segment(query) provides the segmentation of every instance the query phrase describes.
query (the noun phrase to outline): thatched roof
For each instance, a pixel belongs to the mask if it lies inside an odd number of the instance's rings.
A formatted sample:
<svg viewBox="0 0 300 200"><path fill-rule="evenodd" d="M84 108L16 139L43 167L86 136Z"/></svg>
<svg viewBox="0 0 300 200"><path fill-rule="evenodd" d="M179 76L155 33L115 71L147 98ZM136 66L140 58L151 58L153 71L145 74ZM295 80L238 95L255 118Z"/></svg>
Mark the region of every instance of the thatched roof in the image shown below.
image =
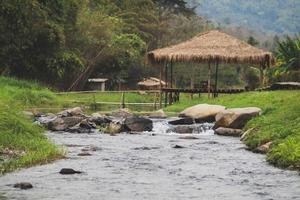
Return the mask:
<svg viewBox="0 0 300 200"><path fill-rule="evenodd" d="M225 33L221 32L217 30L213 30L208 32L202 33L189 40L176 45L160 49L155 50L148 53L148 60L152 63L161 63L166 61L181 62L196 62L201 63L214 62L218 61L220 63L244 63L253 64L270 63L274 63L275 59L271 52L266 51L252 46L247 43Z"/></svg>
<svg viewBox="0 0 300 200"><path fill-rule="evenodd" d="M146 78L142 81L138 82L138 85L143 86L149 87L158 86L160 85L160 79L153 77L148 77L150 78ZM161 81L162 85L164 86L167 84L163 81Z"/></svg>

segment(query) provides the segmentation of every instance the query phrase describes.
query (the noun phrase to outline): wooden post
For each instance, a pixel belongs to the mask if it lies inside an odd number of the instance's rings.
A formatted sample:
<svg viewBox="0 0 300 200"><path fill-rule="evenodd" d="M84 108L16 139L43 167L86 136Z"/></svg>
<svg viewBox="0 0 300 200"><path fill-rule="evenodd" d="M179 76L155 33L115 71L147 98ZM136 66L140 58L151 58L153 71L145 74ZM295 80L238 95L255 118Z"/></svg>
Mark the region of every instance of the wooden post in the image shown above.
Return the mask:
<svg viewBox="0 0 300 200"><path fill-rule="evenodd" d="M194 83L195 75L194 77L195 73L195 70L193 65L192 68L192 72L190 86L191 89L194 89ZM193 99L193 93L191 93L190 96L191 99Z"/></svg>
<svg viewBox="0 0 300 200"><path fill-rule="evenodd" d="M217 86L218 82L218 67L219 63L217 59L215 66L216 70L215 74L216 72L215 77L215 92L214 97L217 97L218 95L218 84Z"/></svg>
<svg viewBox="0 0 300 200"><path fill-rule="evenodd" d="M166 60L165 65L165 78L166 86L168 89L168 63Z"/></svg>
<svg viewBox="0 0 300 200"><path fill-rule="evenodd" d="M154 110L158 109L157 108L157 93L155 91L154 104Z"/></svg>
<svg viewBox="0 0 300 200"><path fill-rule="evenodd" d="M260 80L260 87L262 88L264 85L264 74L263 65L261 62L259 70L260 72L260 78L259 76Z"/></svg>
<svg viewBox="0 0 300 200"><path fill-rule="evenodd" d="M164 98L165 98L164 107L167 107L168 103L168 92L165 92L164 95L165 95Z"/></svg>
<svg viewBox="0 0 300 200"><path fill-rule="evenodd" d="M168 63L166 60L165 65L165 78L166 86L168 89ZM165 108L167 106L168 98L168 96L166 92L164 97L165 99L165 103L164 101L165 104Z"/></svg>
<svg viewBox="0 0 300 200"><path fill-rule="evenodd" d="M173 62L171 59L170 66L170 76L171 74L170 80L171 88L173 88ZM173 101L173 97L172 92L170 92L169 97L169 104L172 105Z"/></svg>
<svg viewBox="0 0 300 200"><path fill-rule="evenodd" d="M266 68L269 69L271 65L271 59L268 55L266 62ZM264 84L265 86L269 84L269 78L268 80L265 76L264 81L265 81Z"/></svg>
<svg viewBox="0 0 300 200"><path fill-rule="evenodd" d="M162 77L163 71L162 73L163 69L161 65L160 66L160 94L159 105L161 110L162 106L162 83L161 80L162 82Z"/></svg>
<svg viewBox="0 0 300 200"><path fill-rule="evenodd" d="M208 66L208 98L211 98L211 63L209 59Z"/></svg>
<svg viewBox="0 0 300 200"><path fill-rule="evenodd" d="M171 76L170 79L171 88L173 88L173 62L171 59L170 66L170 72Z"/></svg>
<svg viewBox="0 0 300 200"><path fill-rule="evenodd" d="M121 104L121 108L124 109L125 107L125 94L126 93L122 92Z"/></svg>

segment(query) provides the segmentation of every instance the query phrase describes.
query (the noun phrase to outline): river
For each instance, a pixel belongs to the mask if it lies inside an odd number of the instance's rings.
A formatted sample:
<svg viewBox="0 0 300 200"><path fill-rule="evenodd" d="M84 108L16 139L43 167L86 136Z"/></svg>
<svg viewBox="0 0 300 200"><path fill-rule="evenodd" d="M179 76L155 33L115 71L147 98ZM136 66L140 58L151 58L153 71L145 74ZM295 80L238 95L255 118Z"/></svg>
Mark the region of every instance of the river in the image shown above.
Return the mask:
<svg viewBox="0 0 300 200"><path fill-rule="evenodd" d="M181 135L166 132L169 127L166 121L156 120L154 124L154 131L150 133L144 133L132 135L124 134L113 136L98 133L86 134L54 133L49 131L48 136L58 144L65 145L68 152L67 158L50 164L25 169L0 177L0 199L37 200L57 199L62 200L108 199L117 200L124 199L133 200L160 199L173 200L177 199L230 200L300 200L300 177L297 172L282 170L269 165L265 160L265 156L247 151L238 138L225 137L214 135L210 124L198 125L197 130L193 135L199 139L192 140L179 139ZM29 190L14 189L11 184L24 181L33 183L34 188ZM69 175L62 175L58 173L61 168L71 168L85 172L81 174ZM89 151L92 156L77 156L83 150ZM186 148L173 148L176 144Z"/></svg>

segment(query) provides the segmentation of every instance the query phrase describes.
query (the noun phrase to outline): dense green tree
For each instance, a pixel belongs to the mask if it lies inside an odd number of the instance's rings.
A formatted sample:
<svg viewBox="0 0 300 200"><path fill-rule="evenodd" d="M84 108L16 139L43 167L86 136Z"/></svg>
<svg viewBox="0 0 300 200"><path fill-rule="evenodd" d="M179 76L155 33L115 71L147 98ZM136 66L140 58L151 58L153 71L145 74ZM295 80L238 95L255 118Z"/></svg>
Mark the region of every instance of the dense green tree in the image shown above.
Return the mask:
<svg viewBox="0 0 300 200"><path fill-rule="evenodd" d="M259 45L259 42L252 36L250 36L247 41L247 43L253 46L255 46Z"/></svg>
<svg viewBox="0 0 300 200"><path fill-rule="evenodd" d="M189 8L184 0L173 1L167 0L57 0L50 1L46 0L0 0L0 41L1 45L0 54L0 73L27 79L34 79L62 90L70 89L82 89L87 79L92 76L99 76L108 77L114 80L124 80L128 82L135 82L148 74L152 74L153 70L144 64L144 54L150 50L186 39L203 30L205 22L199 17L193 16L193 9Z"/></svg>

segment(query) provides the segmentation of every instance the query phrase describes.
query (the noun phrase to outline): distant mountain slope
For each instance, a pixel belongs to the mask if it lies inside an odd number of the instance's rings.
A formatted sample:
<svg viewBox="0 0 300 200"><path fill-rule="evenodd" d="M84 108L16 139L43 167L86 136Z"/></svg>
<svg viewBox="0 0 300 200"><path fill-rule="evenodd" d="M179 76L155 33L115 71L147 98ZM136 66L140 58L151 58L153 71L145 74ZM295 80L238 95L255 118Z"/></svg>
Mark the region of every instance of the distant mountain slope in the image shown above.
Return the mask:
<svg viewBox="0 0 300 200"><path fill-rule="evenodd" d="M200 5L195 9L199 15L205 16L209 19L225 24L238 25L248 27L248 28L260 31L265 31L279 33L300 33L300 0L186 0L191 6Z"/></svg>

